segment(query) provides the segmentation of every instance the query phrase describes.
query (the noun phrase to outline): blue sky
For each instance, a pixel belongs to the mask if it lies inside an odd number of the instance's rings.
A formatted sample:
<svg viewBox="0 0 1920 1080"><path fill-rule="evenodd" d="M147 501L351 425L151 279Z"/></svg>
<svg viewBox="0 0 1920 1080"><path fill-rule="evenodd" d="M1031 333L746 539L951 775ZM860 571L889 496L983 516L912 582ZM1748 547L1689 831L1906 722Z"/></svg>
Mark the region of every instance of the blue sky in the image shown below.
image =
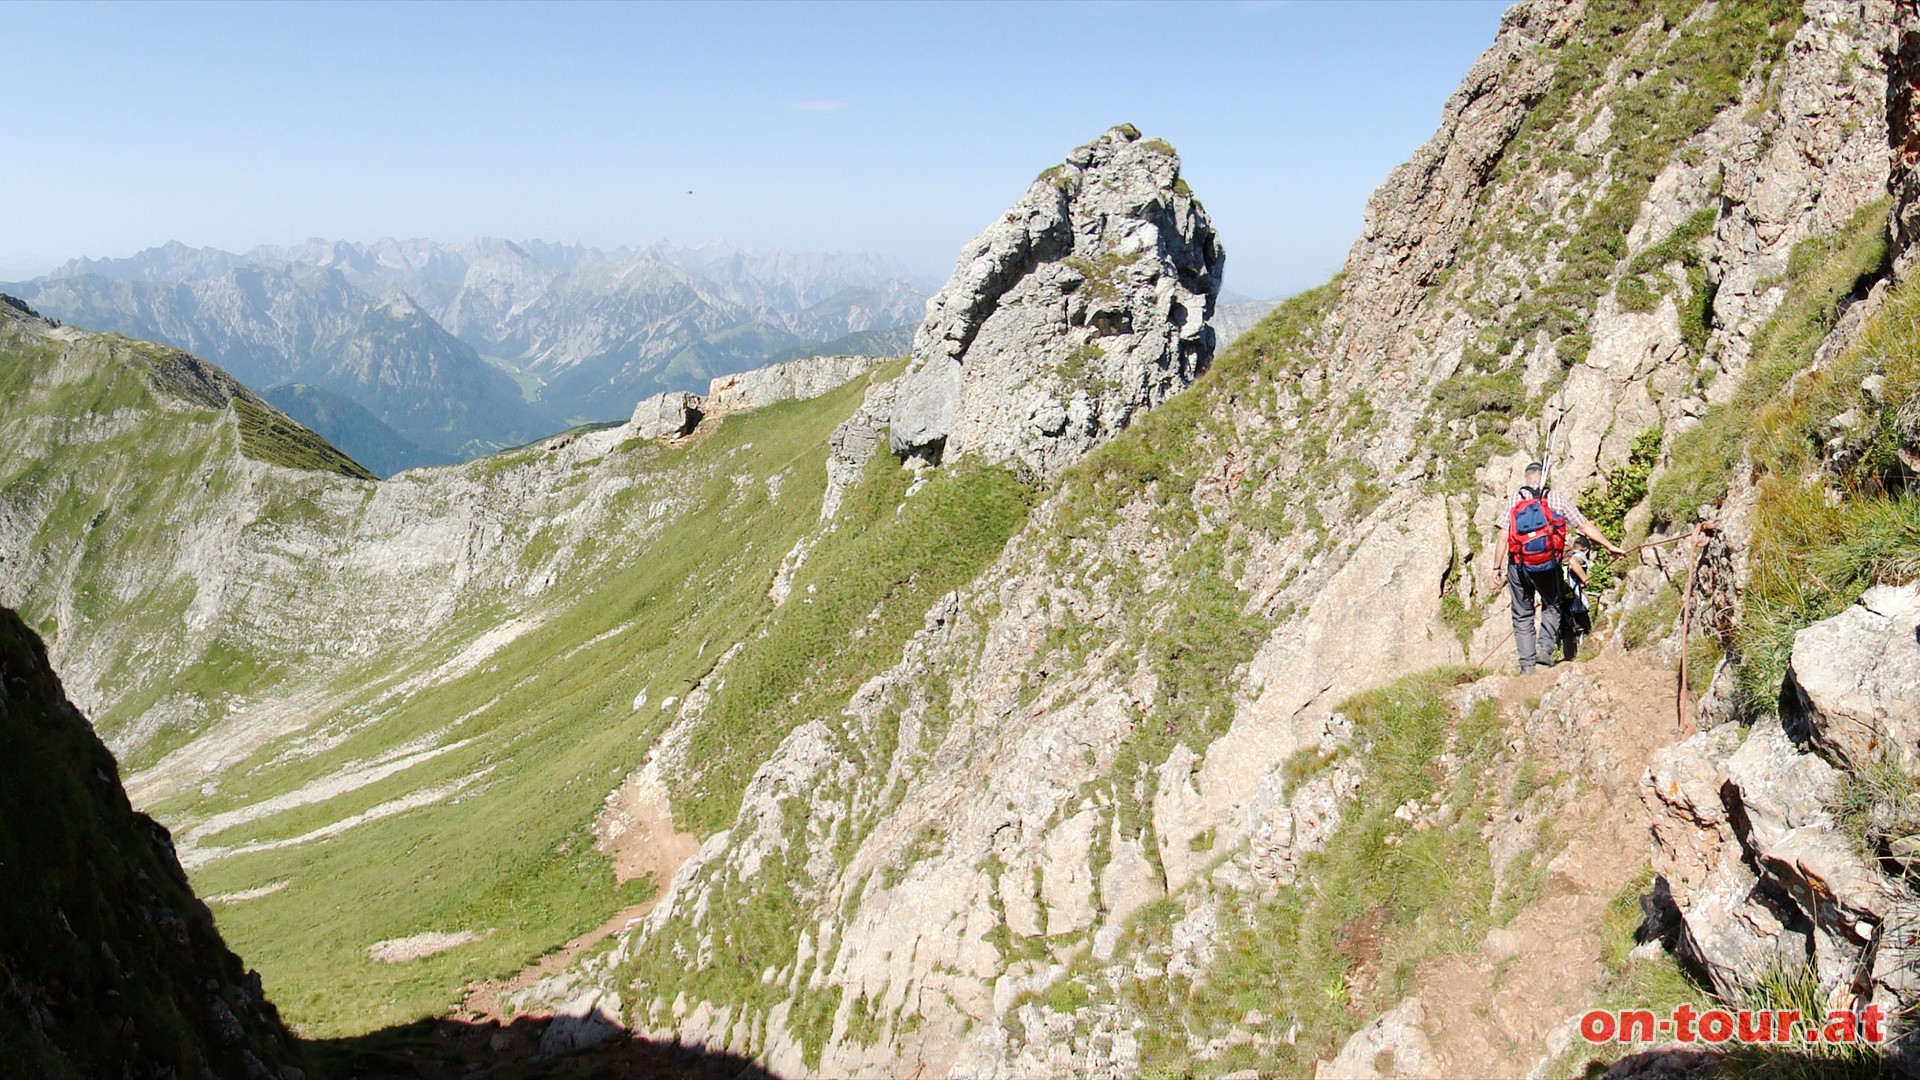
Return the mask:
<svg viewBox="0 0 1920 1080"><path fill-rule="evenodd" d="M1365 197L1433 130L1445 98L1493 36L1503 2L1448 3L654 4L9 5L0 97L9 106L0 179L0 279L34 275L69 257L122 255L172 239L233 249L319 237L421 236L451 241L482 235L618 244L722 239L744 247L880 251L934 282L945 278L960 245L1021 194L1034 175L1110 125L1129 121L1180 149L1186 177L1214 217L1229 251L1227 288L1251 296L1279 296L1317 283L1337 268L1359 227Z"/></svg>

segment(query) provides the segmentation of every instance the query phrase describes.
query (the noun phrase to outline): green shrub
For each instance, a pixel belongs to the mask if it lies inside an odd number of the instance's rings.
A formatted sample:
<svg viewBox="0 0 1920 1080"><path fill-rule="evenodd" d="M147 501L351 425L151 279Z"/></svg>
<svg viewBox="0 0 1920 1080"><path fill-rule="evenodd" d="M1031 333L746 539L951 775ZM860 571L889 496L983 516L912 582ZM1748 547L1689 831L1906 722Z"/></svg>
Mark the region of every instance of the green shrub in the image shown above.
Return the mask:
<svg viewBox="0 0 1920 1080"><path fill-rule="evenodd" d="M1670 584L1665 584L1651 600L1627 613L1622 624L1622 635L1628 648L1642 648L1664 638L1678 620L1681 598L1679 592Z"/></svg>
<svg viewBox="0 0 1920 1080"><path fill-rule="evenodd" d="M1498 417L1510 417L1518 413L1526 401L1526 391L1519 370L1511 368L1492 374L1461 372L1447 378L1436 386L1431 396L1435 411L1444 416L1464 419L1492 414Z"/></svg>
<svg viewBox="0 0 1920 1080"><path fill-rule="evenodd" d="M1579 505L1589 520L1616 544L1625 541L1625 517L1646 497L1649 477L1658 460L1662 439L1662 429L1654 427L1641 431L1631 442L1627 459L1605 471L1600 479L1588 485L1581 494ZM1589 591L1602 592L1614 583L1615 573L1612 557L1603 551L1596 551L1589 563Z"/></svg>
<svg viewBox="0 0 1920 1080"><path fill-rule="evenodd" d="M360 480L375 480L373 474L319 436L268 406L257 404L244 398L236 398L230 403L238 420L242 452L247 456L266 463L302 470L330 472Z"/></svg>

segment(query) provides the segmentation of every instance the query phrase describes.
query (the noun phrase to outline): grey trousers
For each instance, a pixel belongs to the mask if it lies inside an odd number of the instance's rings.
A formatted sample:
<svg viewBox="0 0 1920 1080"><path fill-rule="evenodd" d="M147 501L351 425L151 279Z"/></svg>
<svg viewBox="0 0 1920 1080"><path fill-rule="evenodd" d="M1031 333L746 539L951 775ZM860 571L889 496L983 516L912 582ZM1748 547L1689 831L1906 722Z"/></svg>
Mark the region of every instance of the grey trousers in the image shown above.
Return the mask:
<svg viewBox="0 0 1920 1080"><path fill-rule="evenodd" d="M1564 581L1559 567L1548 571L1529 571L1511 561L1506 569L1514 638L1522 674L1532 671L1538 657L1551 657L1560 639ZM1536 596L1539 602L1539 630L1537 644L1535 626Z"/></svg>

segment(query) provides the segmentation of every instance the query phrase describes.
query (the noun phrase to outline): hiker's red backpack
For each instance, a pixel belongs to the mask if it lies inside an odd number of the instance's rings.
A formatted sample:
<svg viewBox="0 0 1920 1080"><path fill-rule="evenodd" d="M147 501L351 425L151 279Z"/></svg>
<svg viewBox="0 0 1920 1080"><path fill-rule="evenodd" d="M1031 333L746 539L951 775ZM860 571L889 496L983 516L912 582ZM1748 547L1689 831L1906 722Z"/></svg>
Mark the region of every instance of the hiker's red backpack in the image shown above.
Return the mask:
<svg viewBox="0 0 1920 1080"><path fill-rule="evenodd" d="M1530 488L1521 488L1524 497L1511 508L1507 532L1510 559L1531 571L1556 570L1563 555L1568 522L1567 518L1553 509L1544 493Z"/></svg>

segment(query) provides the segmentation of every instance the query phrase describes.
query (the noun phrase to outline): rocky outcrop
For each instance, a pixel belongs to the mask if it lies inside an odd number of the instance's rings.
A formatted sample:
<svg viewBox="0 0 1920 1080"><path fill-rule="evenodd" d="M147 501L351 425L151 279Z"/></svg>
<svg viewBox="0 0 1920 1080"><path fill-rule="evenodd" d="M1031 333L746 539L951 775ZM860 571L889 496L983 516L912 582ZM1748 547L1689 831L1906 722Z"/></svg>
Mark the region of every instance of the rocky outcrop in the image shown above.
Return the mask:
<svg viewBox="0 0 1920 1080"><path fill-rule="evenodd" d="M893 451L934 461L970 454L1047 479L1135 416L1191 383L1211 362L1215 346L1211 320L1224 271L1224 252L1204 210L1180 180L1178 159L1168 145L1123 126L1080 148L1036 179L1024 197L964 248L952 278L930 302L890 416Z"/></svg>
<svg viewBox="0 0 1920 1080"><path fill-rule="evenodd" d="M713 379L705 396L677 390L654 395L639 402L623 432L634 438L679 438L690 434L704 420L766 407L783 401L811 399L826 394L884 361L878 357L836 355L804 358Z"/></svg>
<svg viewBox="0 0 1920 1080"><path fill-rule="evenodd" d="M799 359L713 379L703 402L706 413L717 416L765 407L782 401L811 399L832 391L883 362L883 357L842 355L826 355Z"/></svg>
<svg viewBox="0 0 1920 1080"><path fill-rule="evenodd" d="M702 418L702 397L683 391L671 391L645 398L637 404L625 430L633 437L647 439L683 437L693 431Z"/></svg>
<svg viewBox="0 0 1920 1080"><path fill-rule="evenodd" d="M263 993L260 978L227 949L206 906L194 896L165 829L130 807L115 762L82 715L68 702L38 637L10 609L0 608L0 742L0 807L6 822L0 852L8 883L0 902L0 1037L10 1074L48 1077L145 1076L299 1077L299 1049Z"/></svg>
<svg viewBox="0 0 1920 1080"><path fill-rule="evenodd" d="M1414 996L1372 1020L1351 1038L1333 1059L1319 1063L1315 1072L1315 1080L1384 1080L1388 1078L1436 1078L1442 1075L1423 1027L1426 1012L1420 999Z"/></svg>
<svg viewBox="0 0 1920 1080"><path fill-rule="evenodd" d="M1783 700L1784 714L1824 753L1854 769L1889 760L1911 775L1920 775L1920 588L1874 587L1847 611L1796 633L1787 695Z"/></svg>
<svg viewBox="0 0 1920 1080"><path fill-rule="evenodd" d="M1859 1004L1872 1000L1892 1010L1913 1000L1920 987L1912 972L1920 903L1882 865L1897 865L1907 852L1890 850L1875 832L1885 795L1876 794L1872 780L1849 770L1884 761L1901 765L1908 748L1894 732L1910 734L1920 662L1914 627L1920 622L1920 588L1876 589L1848 611L1803 630L1796 637L1787 689L1787 722L1761 721L1743 739L1736 727L1716 727L1660 752L1647 779L1646 799L1654 813L1655 871L1667 882L1681 921L1680 951L1703 970L1721 993L1735 996L1771 969L1812 961L1823 985ZM1850 800L1869 807L1843 824L1837 809Z"/></svg>

